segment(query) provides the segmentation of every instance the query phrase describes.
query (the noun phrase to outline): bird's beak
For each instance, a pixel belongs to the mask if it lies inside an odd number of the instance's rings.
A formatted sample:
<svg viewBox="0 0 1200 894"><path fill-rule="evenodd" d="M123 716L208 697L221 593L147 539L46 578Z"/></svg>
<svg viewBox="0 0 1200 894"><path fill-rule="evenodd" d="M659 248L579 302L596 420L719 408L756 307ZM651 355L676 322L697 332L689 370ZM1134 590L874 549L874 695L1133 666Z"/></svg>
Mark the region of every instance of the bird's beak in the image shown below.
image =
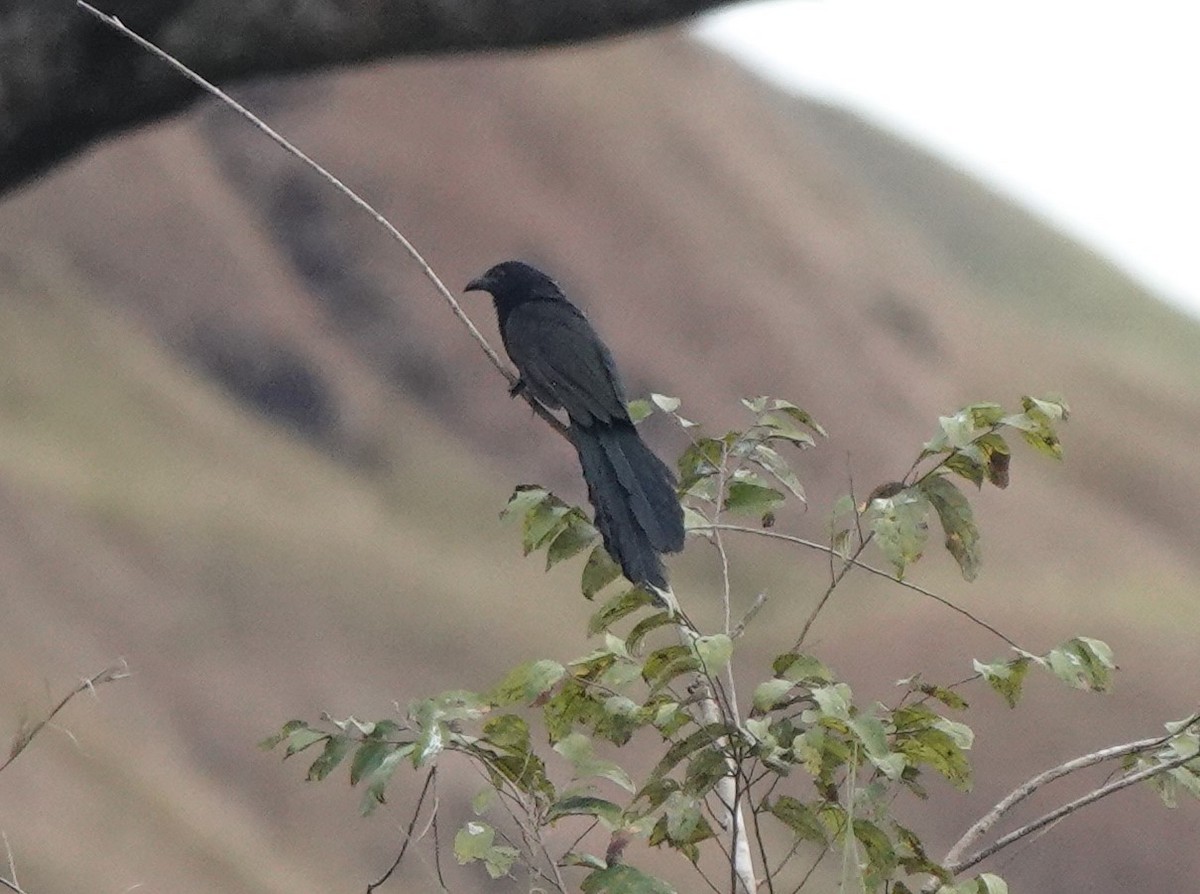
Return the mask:
<svg viewBox="0 0 1200 894"><path fill-rule="evenodd" d="M464 292L475 291L489 291L492 284L491 280L485 276L480 276L470 281L464 289Z"/></svg>

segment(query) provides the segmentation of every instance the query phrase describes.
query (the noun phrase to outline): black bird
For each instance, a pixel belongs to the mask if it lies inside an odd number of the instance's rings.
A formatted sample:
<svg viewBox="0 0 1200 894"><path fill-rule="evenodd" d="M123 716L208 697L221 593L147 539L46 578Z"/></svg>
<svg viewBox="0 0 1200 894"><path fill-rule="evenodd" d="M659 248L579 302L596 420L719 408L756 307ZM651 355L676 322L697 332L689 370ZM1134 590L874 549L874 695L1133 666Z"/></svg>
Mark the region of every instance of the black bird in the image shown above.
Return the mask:
<svg viewBox="0 0 1200 894"><path fill-rule="evenodd" d="M581 311L572 304L548 275L521 261L505 261L468 283L466 291L479 290L491 293L504 346L521 377L517 389L523 388L546 407L565 410L570 420L569 433L577 451L598 528L606 549L631 582L667 589L666 577L660 554L682 550L684 539L683 512L676 494L674 473L643 443L627 412L625 394L611 354Z"/></svg>

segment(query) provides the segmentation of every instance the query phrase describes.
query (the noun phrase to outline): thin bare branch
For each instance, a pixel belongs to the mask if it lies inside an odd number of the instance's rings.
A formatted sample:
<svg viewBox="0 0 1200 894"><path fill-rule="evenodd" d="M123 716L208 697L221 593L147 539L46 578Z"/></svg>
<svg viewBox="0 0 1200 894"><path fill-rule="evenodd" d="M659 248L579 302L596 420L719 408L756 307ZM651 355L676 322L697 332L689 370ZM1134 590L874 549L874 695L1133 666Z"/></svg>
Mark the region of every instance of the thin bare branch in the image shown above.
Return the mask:
<svg viewBox="0 0 1200 894"><path fill-rule="evenodd" d="M821 850L792 893L796 894L804 888L822 861L829 852L829 848L827 844Z"/></svg>
<svg viewBox="0 0 1200 894"><path fill-rule="evenodd" d="M366 894L370 894L389 880L401 863L410 845L415 838L414 833L426 797L436 778L437 769L435 765L427 774L407 829L399 852L393 863L379 879L367 885Z"/></svg>
<svg viewBox="0 0 1200 894"><path fill-rule="evenodd" d="M4 770L27 748L30 743L55 717L74 698L84 692L90 692L94 694L97 687L103 684L126 678L130 675L127 664L123 658L99 672L83 680L54 706L45 717L31 725L23 725L14 738L8 758L0 765L0 773Z"/></svg>
<svg viewBox="0 0 1200 894"><path fill-rule="evenodd" d="M847 560L842 572L826 592L803 629L796 647L802 644L804 637L816 616L836 585L850 567L856 567L932 599L965 617L972 622L993 634L1015 649L1023 649L1019 644L989 623L932 591L906 580L896 578L888 572L857 559L865 544ZM735 525L721 524L719 528L723 530L776 539L828 554L838 554L832 547L817 542L771 530ZM695 531L719 527L715 525L697 525Z"/></svg>
<svg viewBox="0 0 1200 894"><path fill-rule="evenodd" d="M441 861L441 848L439 826L438 821L440 813L438 809L439 803L436 782L434 788L434 809L432 815L433 844L435 873L440 887L444 892L449 890L444 877Z"/></svg>
<svg viewBox="0 0 1200 894"><path fill-rule="evenodd" d="M8 867L8 871L11 881L0 876L0 884L19 894L24 894L19 885L14 856L6 833L0 832L0 835L3 839Z"/></svg>
<svg viewBox="0 0 1200 894"><path fill-rule="evenodd" d="M1039 774L1016 788L969 828L959 840L950 848L942 862L943 866L950 868L957 865L965 852L971 848L1010 810L1045 785L1078 770L1085 769L1106 761L1143 751L1162 745L1174 734L1167 734L1109 747L1075 758ZM1183 729L1200 719L1200 715L1194 715L1184 723Z"/></svg>
<svg viewBox="0 0 1200 894"><path fill-rule="evenodd" d="M851 568L858 564L858 557L863 552L870 541L869 537L862 541L854 553L845 560L841 568L832 577L828 586L806 620L793 647L793 651L798 651L803 644L812 626L832 595L834 591ZM829 551L831 556L835 555L836 551L830 546ZM762 532L778 536L776 532L763 530ZM758 532L752 528L743 528L747 532ZM821 545L805 541L806 545L817 546Z"/></svg>
<svg viewBox="0 0 1200 894"><path fill-rule="evenodd" d="M959 861L953 865L945 865L946 869L956 875L968 869L1014 843L1048 826L1086 806L1133 785L1181 766L1196 759L1195 755L1186 755L1130 774L1078 798L1009 833L965 859Z"/></svg>
<svg viewBox="0 0 1200 894"><path fill-rule="evenodd" d="M406 237L378 211L338 178L225 92L169 54L130 29L114 16L107 15L83 0L76 0L77 6L167 64L241 116L287 152L314 171L358 207L374 219L405 251L416 264L454 315L465 327L487 357L514 388L519 379L507 367L426 260ZM563 436L570 439L566 426L523 388L520 393L538 415Z"/></svg>
<svg viewBox="0 0 1200 894"><path fill-rule="evenodd" d="M742 618L730 634L732 639L737 639L745 633L747 627L752 621L768 600L767 592L763 591L758 593L753 603L745 613Z"/></svg>

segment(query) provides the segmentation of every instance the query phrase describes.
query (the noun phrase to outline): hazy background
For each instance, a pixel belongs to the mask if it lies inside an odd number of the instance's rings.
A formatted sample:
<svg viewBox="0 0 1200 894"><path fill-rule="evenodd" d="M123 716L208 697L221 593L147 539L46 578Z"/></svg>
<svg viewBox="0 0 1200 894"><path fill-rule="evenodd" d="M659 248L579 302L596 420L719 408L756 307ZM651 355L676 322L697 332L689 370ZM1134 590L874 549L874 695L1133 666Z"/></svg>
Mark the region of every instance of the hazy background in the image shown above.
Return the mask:
<svg viewBox="0 0 1200 894"><path fill-rule="evenodd" d="M1200 315L1200 258L1195 248L1200 189L1200 131L1190 110L1200 107L1200 61L1193 39L1200 21L1194 8L1167 0L1097 3L1086 0L919 0L897 4L888 0L769 0L739 5L705 19L697 32L783 86L843 105L922 143L1115 259L1166 298Z"/></svg>
<svg viewBox="0 0 1200 894"><path fill-rule="evenodd" d="M523 409L408 260L373 224L226 110L208 105L100 145L0 203L0 721L8 730L118 655L128 659L134 677L76 702L0 779L0 823L26 891L268 892L361 890L390 863L408 816L404 790L376 817L362 821L344 775L317 786L254 744L290 717L389 715L411 698L451 687L487 687L505 667L538 656L567 660L588 650L576 563L545 574L497 515L515 484L540 480L574 501L585 498L570 448ZM812 505L780 526L819 541L835 497L901 476L942 415L967 402L1058 390L1074 407L1061 466L1017 447L1011 488L978 496L985 555L980 581L965 585L949 558L932 553L912 575L1040 652L1079 632L1111 641L1123 668L1112 696L1081 695L1039 679L1015 712L975 690L977 789L899 807L939 855L972 820L1029 775L1096 747L1152 734L1195 708L1200 467L1193 458L1200 421L1200 328L1120 268L917 148L834 107L778 93L681 29L550 52L411 61L237 87L234 92L368 197L416 242L455 288L499 259L519 254L553 271L608 338L633 393L669 392L711 430L745 421L739 397L771 392L805 406L830 429L830 440L796 459ZM1170 812L1140 788L1091 808L990 865L1021 891L1189 890L1200 869L1194 802ZM813 629L812 647L866 698L890 696L895 678L961 679L974 659L1004 658L1004 645L938 605L880 581L851 579ZM732 557L736 612L763 590L771 596L741 656L749 680L792 640L828 577L822 559L741 544ZM676 590L702 616L715 610L717 558L700 542L671 563ZM447 770L443 830L462 822L475 779ZM426 847L389 890L431 891L435 879ZM664 455L681 447L679 434L661 426L646 433ZM466 307L494 339L490 307L470 296ZM475 869L453 874L455 891L485 887ZM1136 168L1119 170L1099 191L1123 189ZM689 891L688 872L669 860L661 866Z"/></svg>

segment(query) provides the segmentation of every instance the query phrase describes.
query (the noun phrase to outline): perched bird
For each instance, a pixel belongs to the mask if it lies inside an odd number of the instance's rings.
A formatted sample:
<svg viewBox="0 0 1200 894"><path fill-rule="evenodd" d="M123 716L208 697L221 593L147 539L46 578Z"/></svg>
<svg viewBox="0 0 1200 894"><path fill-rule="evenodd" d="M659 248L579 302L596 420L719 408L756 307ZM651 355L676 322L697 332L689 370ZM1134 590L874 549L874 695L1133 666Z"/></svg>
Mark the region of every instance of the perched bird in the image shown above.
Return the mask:
<svg viewBox="0 0 1200 894"><path fill-rule="evenodd" d="M611 354L581 311L572 304L548 275L521 261L500 262L465 287L492 294L503 344L521 377L516 389L523 389L548 408L565 410L570 420L569 434L576 448L595 517L595 524L609 553L631 582L667 589L661 554L681 550L684 542L683 512L676 494L674 473L644 444L628 415L624 391Z"/></svg>

